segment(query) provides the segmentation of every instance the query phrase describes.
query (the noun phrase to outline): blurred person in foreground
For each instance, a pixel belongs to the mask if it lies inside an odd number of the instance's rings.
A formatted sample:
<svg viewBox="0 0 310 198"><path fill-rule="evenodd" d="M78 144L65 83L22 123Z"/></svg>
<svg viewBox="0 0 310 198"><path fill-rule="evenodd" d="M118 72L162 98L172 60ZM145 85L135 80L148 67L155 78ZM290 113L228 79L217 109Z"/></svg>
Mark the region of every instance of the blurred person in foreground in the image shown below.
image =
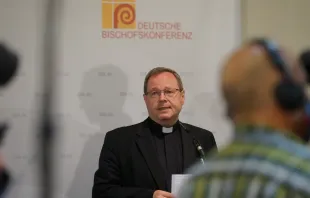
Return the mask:
<svg viewBox="0 0 310 198"><path fill-rule="evenodd" d="M94 176L94 182L92 194L93 198L158 198L170 198L174 197L171 192L171 179L173 174L181 174L199 159L199 155L193 141L193 137L200 142L205 153L218 149L212 132L189 124L179 122L179 115L185 101L185 92L181 78L177 72L169 68L163 67L157 67L148 72L144 81L144 85L143 96L149 116L143 121L137 124L118 128L109 132L107 132L99 160L99 166Z"/></svg>
<svg viewBox="0 0 310 198"><path fill-rule="evenodd" d="M18 59L17 55L13 52L4 44L0 43L0 87L2 88L7 86L12 80L12 79L16 74L16 73L18 66ZM10 179L9 173L6 168L4 160L0 149L0 198L2 198L8 187L8 186ZM0 121L0 146L2 146L2 143L8 128L7 124Z"/></svg>
<svg viewBox="0 0 310 198"><path fill-rule="evenodd" d="M221 80L222 91L229 110L229 115L235 127L235 137L230 145L216 153L208 156L205 165L196 165L189 170L190 179L184 183L177 197L182 198L228 198L232 197L241 198L261 198L270 197L274 198L310 197L310 151L305 144L308 140L307 128L305 108L307 101L305 90L306 79L305 74L295 58L283 48L279 48L271 41L264 39L256 39L246 43L234 52L225 63L222 71Z"/></svg>

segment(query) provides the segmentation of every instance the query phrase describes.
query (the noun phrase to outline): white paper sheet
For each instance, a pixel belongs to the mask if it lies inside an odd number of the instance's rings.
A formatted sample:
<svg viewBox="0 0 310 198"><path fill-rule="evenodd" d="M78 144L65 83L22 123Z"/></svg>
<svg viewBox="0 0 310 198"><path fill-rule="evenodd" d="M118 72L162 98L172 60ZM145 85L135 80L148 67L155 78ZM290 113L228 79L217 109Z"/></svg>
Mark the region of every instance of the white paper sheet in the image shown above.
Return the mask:
<svg viewBox="0 0 310 198"><path fill-rule="evenodd" d="M187 180L191 175L189 174L176 174L172 175L171 191L171 192L173 195L177 195L178 191L179 191L180 187L182 187L183 182Z"/></svg>

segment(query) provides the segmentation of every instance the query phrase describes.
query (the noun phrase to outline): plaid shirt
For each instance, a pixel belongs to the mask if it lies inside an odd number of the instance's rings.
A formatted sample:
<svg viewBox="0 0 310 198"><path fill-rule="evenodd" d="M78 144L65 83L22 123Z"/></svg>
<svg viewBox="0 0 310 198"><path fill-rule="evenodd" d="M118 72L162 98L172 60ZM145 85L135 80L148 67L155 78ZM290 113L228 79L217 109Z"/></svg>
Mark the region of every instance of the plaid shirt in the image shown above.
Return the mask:
<svg viewBox="0 0 310 198"><path fill-rule="evenodd" d="M177 197L180 198L277 198L285 198L310 197L310 150L296 137L287 133L275 131L269 128L257 127L244 127L236 129L236 137L232 143L218 153L210 156L204 165L198 164L194 165L188 173L192 175L190 179L183 185Z"/></svg>

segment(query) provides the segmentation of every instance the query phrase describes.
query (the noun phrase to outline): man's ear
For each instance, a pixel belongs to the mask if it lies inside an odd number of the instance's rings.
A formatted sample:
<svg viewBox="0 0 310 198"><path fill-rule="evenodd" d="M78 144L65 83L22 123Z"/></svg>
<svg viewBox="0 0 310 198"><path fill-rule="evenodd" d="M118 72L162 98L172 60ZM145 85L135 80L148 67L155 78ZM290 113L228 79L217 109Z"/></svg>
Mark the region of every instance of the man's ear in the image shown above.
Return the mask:
<svg viewBox="0 0 310 198"><path fill-rule="evenodd" d="M146 94L143 94L144 101L146 102L147 98Z"/></svg>
<svg viewBox="0 0 310 198"><path fill-rule="evenodd" d="M182 104L184 104L185 100L185 92L184 88L181 92Z"/></svg>

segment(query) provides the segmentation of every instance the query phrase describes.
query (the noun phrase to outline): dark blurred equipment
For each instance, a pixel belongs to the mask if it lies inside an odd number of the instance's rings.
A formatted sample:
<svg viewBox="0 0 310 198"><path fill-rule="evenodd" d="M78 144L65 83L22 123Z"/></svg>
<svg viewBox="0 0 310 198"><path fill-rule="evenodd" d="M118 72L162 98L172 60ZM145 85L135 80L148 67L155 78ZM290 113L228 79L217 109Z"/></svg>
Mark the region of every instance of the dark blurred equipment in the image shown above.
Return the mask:
<svg viewBox="0 0 310 198"><path fill-rule="evenodd" d="M0 43L0 86L4 86L8 84L16 74L17 72L18 64L19 60L16 54L9 49L6 45Z"/></svg>
<svg viewBox="0 0 310 198"><path fill-rule="evenodd" d="M16 75L17 73L19 60L17 54L16 54L8 48L5 44L1 43L0 44L0 87L4 87L9 84ZM4 124L0 124L0 145L1 145L7 131L8 127L7 123L2 123Z"/></svg>
<svg viewBox="0 0 310 198"><path fill-rule="evenodd" d="M61 1L53 0L46 0L44 4L45 14L45 20L43 20L44 31L43 44L43 60L42 64L43 70L43 74L42 101L40 119L38 123L39 127L40 140L37 148L40 152L41 170L40 174L41 178L42 189L39 193L39 197L46 198L50 198L54 197L53 186L53 164L55 161L53 157L54 156L53 149L54 149L53 144L55 130L54 128L53 115L52 117L54 106L53 107L54 91L54 75L56 67L56 63L57 57L56 58L57 43L58 19L60 8L62 8ZM6 86L15 75L18 67L18 57L3 44L0 47L0 86ZM5 129L2 135L4 135Z"/></svg>
<svg viewBox="0 0 310 198"><path fill-rule="evenodd" d="M42 91L43 93L39 123L39 133L41 137L39 141L40 160L41 162L40 166L41 170L40 175L40 181L42 185L42 189L39 193L39 198L54 198L54 191L53 187L54 181L54 167L53 165L57 160L54 159L54 138L56 134L55 126L53 117L54 101L54 89L55 79L54 81L56 67L57 57L56 53L57 51L57 44L59 36L58 33L60 22L59 17L61 13L62 9L62 0L46 0L44 5L45 17L42 24L44 28L43 35L43 57L42 68L43 66L42 74L43 84Z"/></svg>
<svg viewBox="0 0 310 198"><path fill-rule="evenodd" d="M0 185L1 183L0 188L0 197L4 194L8 187L9 186L10 176L7 170L0 170Z"/></svg>
<svg viewBox="0 0 310 198"><path fill-rule="evenodd" d="M309 85L310 83L310 49L306 49L308 50L303 51L300 56L299 59L300 64L302 65L305 70L307 74L307 81Z"/></svg>
<svg viewBox="0 0 310 198"><path fill-rule="evenodd" d="M38 123L39 127L39 136L41 137L37 148L40 152L41 170L40 174L41 178L40 182L42 185L42 191L39 192L39 197L46 198L50 198L54 197L53 188L53 164L55 160L53 158L54 155L53 150L53 139L55 131L52 113L53 106L54 86L54 76L56 65L56 51L58 24L57 18L62 7L57 0L46 0L44 4L45 14L45 20L43 20L44 31L43 44L43 63L42 61L43 74L42 101L40 119ZM0 87L7 85L16 74L18 66L18 59L17 55L10 51L4 44L0 44ZM1 135L2 139L6 131L6 126L0 127ZM6 181L6 186L1 186L5 184L1 182L0 191L8 186ZM7 170L3 175L3 179L7 179Z"/></svg>
<svg viewBox="0 0 310 198"><path fill-rule="evenodd" d="M10 180L10 175L8 170L4 168L0 168L0 198L2 194L5 193L6 189L8 188ZM7 133L8 125L5 123L0 125L0 147L2 144L2 142L4 138L6 131Z"/></svg>
<svg viewBox="0 0 310 198"><path fill-rule="evenodd" d="M1 146L6 133L8 128L8 124L6 123L2 123L4 124L0 124L0 146Z"/></svg>
<svg viewBox="0 0 310 198"><path fill-rule="evenodd" d="M9 84L16 75L18 67L18 56L5 45L1 43L0 44L0 87L4 87ZM0 196L5 192L8 187L10 179L10 175L8 170L6 169L1 169L0 172ZM7 123L3 123L1 124L0 125L0 146L1 146L8 129L8 125Z"/></svg>

